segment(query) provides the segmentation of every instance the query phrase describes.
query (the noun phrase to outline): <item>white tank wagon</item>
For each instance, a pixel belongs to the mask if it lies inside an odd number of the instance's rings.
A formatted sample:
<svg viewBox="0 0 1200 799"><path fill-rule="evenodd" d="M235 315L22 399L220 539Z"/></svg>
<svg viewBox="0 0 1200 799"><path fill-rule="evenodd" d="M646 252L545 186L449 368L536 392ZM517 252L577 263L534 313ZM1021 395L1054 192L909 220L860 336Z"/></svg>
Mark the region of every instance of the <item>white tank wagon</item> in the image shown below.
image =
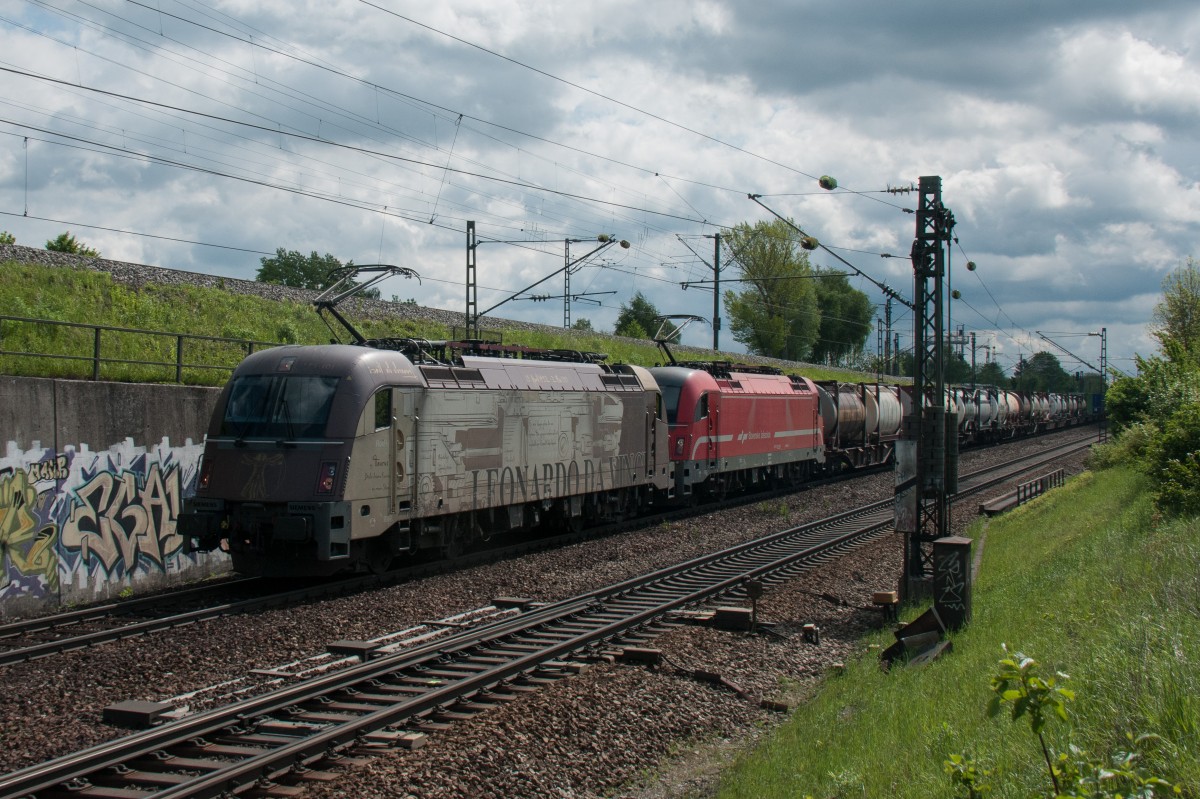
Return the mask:
<svg viewBox="0 0 1200 799"><path fill-rule="evenodd" d="M855 384L832 381L814 381L818 389L828 464L856 468L886 463L891 459L902 422L903 410L896 388L877 384Z"/></svg>

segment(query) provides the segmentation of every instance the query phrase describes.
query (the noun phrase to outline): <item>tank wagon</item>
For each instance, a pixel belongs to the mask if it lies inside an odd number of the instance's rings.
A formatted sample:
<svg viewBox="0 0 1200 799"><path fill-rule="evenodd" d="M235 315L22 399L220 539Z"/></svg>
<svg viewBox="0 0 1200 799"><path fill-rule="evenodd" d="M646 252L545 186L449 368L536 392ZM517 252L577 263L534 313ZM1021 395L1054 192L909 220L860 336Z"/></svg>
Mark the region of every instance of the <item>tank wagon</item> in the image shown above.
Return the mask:
<svg viewBox="0 0 1200 799"><path fill-rule="evenodd" d="M819 380L816 384L820 395L828 464L832 468L861 468L884 464L891 460L894 450L894 443L901 431L904 409L899 389L894 386L866 383L853 384Z"/></svg>
<svg viewBox="0 0 1200 799"><path fill-rule="evenodd" d="M449 556L481 539L550 522L567 526L627 516L674 493L672 467L666 452L667 424L657 383L645 368L591 363L580 354L496 347L489 356L465 354L417 364L401 352L354 345L280 346L253 354L237 368L218 399L207 438L195 497L186 503L179 528L200 549L224 548L239 572L266 575L323 575L345 570L386 568L397 556L427 551Z"/></svg>
<svg viewBox="0 0 1200 799"><path fill-rule="evenodd" d="M948 389L948 400L958 413L959 435L961 444L985 444L1094 421L1095 414L1091 413L1082 395L1039 392L1025 393L985 386L973 389L961 388Z"/></svg>

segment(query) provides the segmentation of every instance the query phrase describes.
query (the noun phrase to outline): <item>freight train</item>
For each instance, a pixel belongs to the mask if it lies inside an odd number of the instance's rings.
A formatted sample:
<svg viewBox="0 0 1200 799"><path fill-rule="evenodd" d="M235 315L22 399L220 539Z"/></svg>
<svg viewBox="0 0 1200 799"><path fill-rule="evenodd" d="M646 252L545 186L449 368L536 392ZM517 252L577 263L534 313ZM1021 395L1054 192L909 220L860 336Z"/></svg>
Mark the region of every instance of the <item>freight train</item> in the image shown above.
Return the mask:
<svg viewBox="0 0 1200 799"><path fill-rule="evenodd" d="M677 363L651 368L603 363L602 356L479 342L359 341L353 345L283 346L254 353L237 367L218 399L205 445L196 492L186 503L177 527L195 549L224 549L240 573L274 576L317 576L346 571L381 570L407 558L448 557L499 535L559 530L626 518L650 508L697 500L764 485L797 485L816 475L889 463L912 403L911 391L895 386L814 381L770 368L721 363ZM963 443L987 442L1086 421L1080 397L1020 394L992 388L952 388L946 393Z"/></svg>

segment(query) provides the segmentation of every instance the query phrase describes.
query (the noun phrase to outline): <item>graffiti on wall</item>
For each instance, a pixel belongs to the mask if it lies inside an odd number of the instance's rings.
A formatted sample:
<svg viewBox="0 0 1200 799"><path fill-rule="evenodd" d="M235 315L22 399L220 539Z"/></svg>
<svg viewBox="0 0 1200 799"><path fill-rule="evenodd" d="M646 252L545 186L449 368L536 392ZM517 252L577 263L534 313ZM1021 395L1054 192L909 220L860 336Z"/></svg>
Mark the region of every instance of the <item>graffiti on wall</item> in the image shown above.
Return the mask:
<svg viewBox="0 0 1200 799"><path fill-rule="evenodd" d="M0 463L0 600L19 595L42 599L57 599L69 593L102 594L113 585L129 585L142 577L183 572L196 565L197 556L187 552L175 528L184 497L193 494L202 445L171 446L166 439L153 447L138 447L130 439L105 451L68 447L60 453L38 447L23 452L12 442Z"/></svg>
<svg viewBox="0 0 1200 799"><path fill-rule="evenodd" d="M0 575L0 591L6 591L11 584L17 583L17 590L26 590L44 585L47 590L58 591L57 559L55 549L57 528L47 521L45 514L45 494L39 493L31 470L20 470L8 467L0 470L0 549L3 571Z"/></svg>

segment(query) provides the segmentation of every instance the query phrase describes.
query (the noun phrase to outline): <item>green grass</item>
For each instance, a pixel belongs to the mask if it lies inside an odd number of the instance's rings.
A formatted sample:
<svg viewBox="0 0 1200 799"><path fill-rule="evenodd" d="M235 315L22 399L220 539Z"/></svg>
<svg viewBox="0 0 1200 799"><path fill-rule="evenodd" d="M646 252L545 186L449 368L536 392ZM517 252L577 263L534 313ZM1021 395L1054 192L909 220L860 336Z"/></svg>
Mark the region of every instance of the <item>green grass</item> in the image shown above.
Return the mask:
<svg viewBox="0 0 1200 799"><path fill-rule="evenodd" d="M273 343L328 343L331 333L309 304L277 301L197 286L148 284L139 291L113 281L109 273L9 262L0 265L5 291L0 293L0 316L12 316ZM0 355L1 374L50 377L90 378L94 341L92 330L7 321L0 323L0 350L49 356ZM155 363L104 363L101 368L100 379L127 382L175 382L175 337L105 331L101 335L101 358L116 361ZM499 328L505 343L537 347L606 353L610 363L630 363L651 366L666 359L652 342L639 343L598 334L564 330L529 331ZM224 368L185 368L183 383L219 386L247 353L244 344L187 340L183 362ZM345 306L340 309L366 337L415 337L435 340L449 338L453 332L441 325L400 317L384 321L358 318ZM813 379L850 379L846 369L805 368L802 373ZM734 358L727 354L709 354L705 357ZM694 355L680 355L680 360L695 359Z"/></svg>
<svg viewBox="0 0 1200 799"><path fill-rule="evenodd" d="M1037 743L1024 719L1014 724L1006 714L988 719L989 682L1004 643L1040 661L1043 674L1065 671L1077 698L1069 706L1072 728L1052 723L1045 728L1053 749L1063 751L1070 742L1101 758L1124 747L1126 732L1158 734L1162 739L1146 761L1154 774L1183 785L1186 796L1200 796L1200 536L1200 521L1194 519L1155 526L1145 477L1126 469L1083 474L1064 487L989 524L980 574L975 582L972 624L952 636L954 651L922 669L898 668L882 673L874 650L849 666L845 675L827 679L820 693L762 746L741 759L723 778L720 799L747 797L932 797L955 796L942 764L951 753L964 753L997 770L992 797L1048 796L1050 787ZM887 646L895 639L882 633L873 642Z"/></svg>

